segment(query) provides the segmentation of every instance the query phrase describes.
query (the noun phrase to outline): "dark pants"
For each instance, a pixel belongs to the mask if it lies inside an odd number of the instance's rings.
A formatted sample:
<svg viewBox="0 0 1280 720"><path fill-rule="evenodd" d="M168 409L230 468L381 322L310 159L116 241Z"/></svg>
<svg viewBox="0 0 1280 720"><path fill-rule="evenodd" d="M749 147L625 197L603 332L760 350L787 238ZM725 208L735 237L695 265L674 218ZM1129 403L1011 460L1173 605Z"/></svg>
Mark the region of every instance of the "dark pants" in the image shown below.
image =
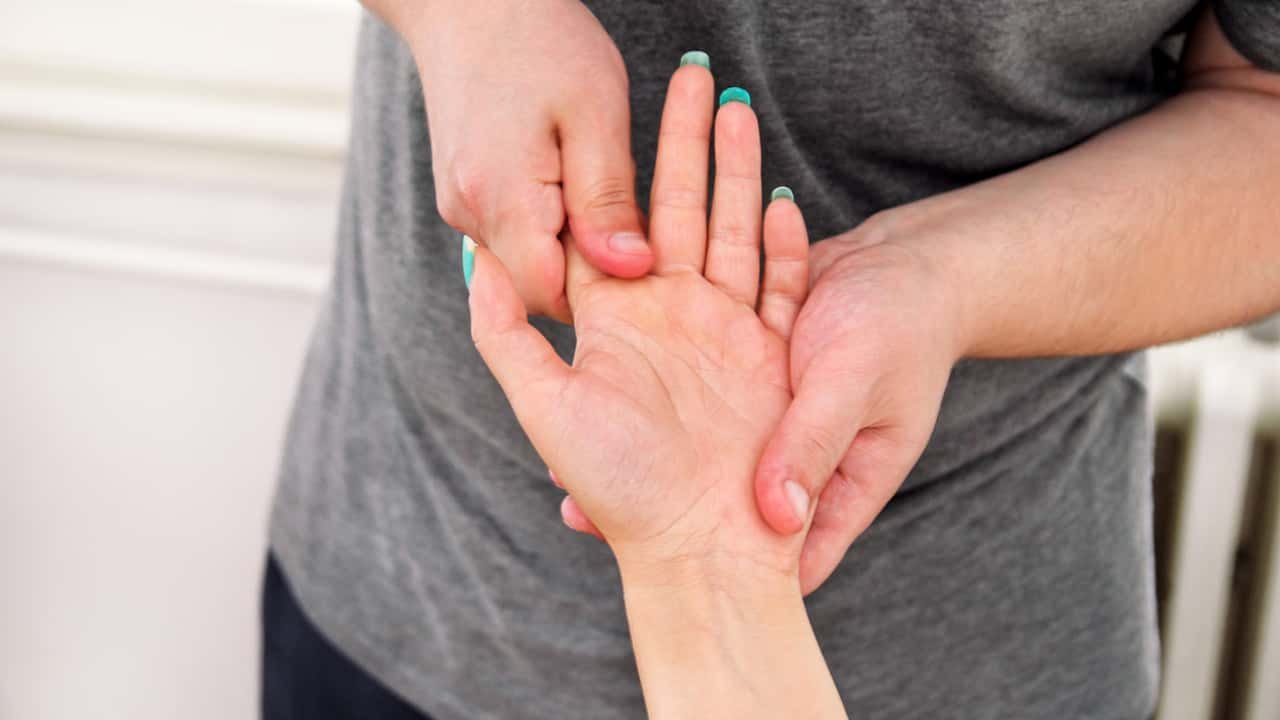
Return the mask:
<svg viewBox="0 0 1280 720"><path fill-rule="evenodd" d="M366 720L373 717L382 720L430 720L362 670L330 643L303 614L273 556L268 555L262 602L263 646L262 681L262 720Z"/></svg>

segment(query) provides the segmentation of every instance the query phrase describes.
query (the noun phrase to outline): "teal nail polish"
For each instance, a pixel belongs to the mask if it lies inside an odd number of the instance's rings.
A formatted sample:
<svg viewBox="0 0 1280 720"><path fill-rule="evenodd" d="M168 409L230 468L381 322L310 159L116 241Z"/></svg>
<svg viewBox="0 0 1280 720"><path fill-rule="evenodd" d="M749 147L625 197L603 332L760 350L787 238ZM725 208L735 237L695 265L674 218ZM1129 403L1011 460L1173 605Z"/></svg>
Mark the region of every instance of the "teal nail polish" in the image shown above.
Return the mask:
<svg viewBox="0 0 1280 720"><path fill-rule="evenodd" d="M736 86L725 89L721 94L719 98L719 105L722 106L729 102L740 102L750 106L751 104L751 98L749 93L744 89Z"/></svg>
<svg viewBox="0 0 1280 720"><path fill-rule="evenodd" d="M785 199L794 202L795 199L793 191L787 186L778 186L772 191L771 200Z"/></svg>
<svg viewBox="0 0 1280 720"><path fill-rule="evenodd" d="M706 52L695 50L684 53L681 58L679 65L682 66L693 64L698 65L710 70L710 63L709 56Z"/></svg>
<svg viewBox="0 0 1280 720"><path fill-rule="evenodd" d="M466 285L469 291L471 286L472 278L474 270L476 242L466 235L462 235L462 268Z"/></svg>

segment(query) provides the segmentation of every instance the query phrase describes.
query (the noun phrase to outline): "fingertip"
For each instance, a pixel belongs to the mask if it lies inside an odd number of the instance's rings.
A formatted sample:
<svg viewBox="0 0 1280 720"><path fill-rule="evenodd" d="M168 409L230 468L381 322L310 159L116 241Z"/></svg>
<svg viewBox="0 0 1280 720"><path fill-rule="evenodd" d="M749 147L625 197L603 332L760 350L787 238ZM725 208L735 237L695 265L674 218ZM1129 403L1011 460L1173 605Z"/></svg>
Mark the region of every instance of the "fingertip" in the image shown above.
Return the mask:
<svg viewBox="0 0 1280 720"><path fill-rule="evenodd" d="M562 520L566 526L575 531L595 537L604 542L604 537L577 504L571 495L566 495L561 502L560 511Z"/></svg>
<svg viewBox="0 0 1280 720"><path fill-rule="evenodd" d="M751 94L745 89L737 86L733 86L725 89L721 94L719 98L719 106L725 106L734 103L742 104L749 108L752 104Z"/></svg>
<svg viewBox="0 0 1280 720"><path fill-rule="evenodd" d="M808 248L808 236L802 212L794 197L794 193L787 186L779 186L773 190L770 201L765 210L764 228L767 251L771 238L774 246L791 250L802 250Z"/></svg>
<svg viewBox="0 0 1280 720"><path fill-rule="evenodd" d="M678 65L682 68L688 66L701 67L710 73L710 59L709 54L704 51L698 50L690 50L683 54Z"/></svg>
<svg viewBox="0 0 1280 720"><path fill-rule="evenodd" d="M668 97L675 97L679 102L687 103L689 107L698 109L702 112L709 111L710 103L714 98L714 79L708 67L692 64L685 64L678 68L672 75L668 88Z"/></svg>
<svg viewBox="0 0 1280 720"><path fill-rule="evenodd" d="M802 496L796 495L797 482L793 479L788 479L789 473L781 467L762 464L757 473L755 486L758 509L765 523L776 532L786 535L794 534L803 530L808 519L808 494L801 489ZM799 507L802 500L804 507Z"/></svg>
<svg viewBox="0 0 1280 720"><path fill-rule="evenodd" d="M759 156L759 128L757 115L749 103L734 101L724 102L722 97L722 102L717 111L715 119L715 137L717 149L717 158L720 158L721 149L744 153L749 157Z"/></svg>
<svg viewBox="0 0 1280 720"><path fill-rule="evenodd" d="M462 269L466 286L469 292L474 271L475 251L479 245L469 236L465 234L462 237Z"/></svg>
<svg viewBox="0 0 1280 720"><path fill-rule="evenodd" d="M644 276L653 267L654 253L640 227L632 229L601 230L584 227L587 223L583 221L569 222L579 250L590 265L605 274L621 278L636 278Z"/></svg>
<svg viewBox="0 0 1280 720"><path fill-rule="evenodd" d="M566 495L562 500L559 508L562 521L567 527L577 530L574 526L574 521L576 517L573 511L577 506L572 500L572 496Z"/></svg>

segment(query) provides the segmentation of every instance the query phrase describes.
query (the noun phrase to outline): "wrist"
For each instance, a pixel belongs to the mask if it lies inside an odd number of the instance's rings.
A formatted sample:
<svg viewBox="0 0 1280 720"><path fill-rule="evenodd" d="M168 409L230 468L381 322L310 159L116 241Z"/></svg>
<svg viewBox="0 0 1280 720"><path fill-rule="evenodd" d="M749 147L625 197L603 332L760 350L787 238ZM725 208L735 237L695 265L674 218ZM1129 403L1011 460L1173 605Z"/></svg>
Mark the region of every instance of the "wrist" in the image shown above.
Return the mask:
<svg viewBox="0 0 1280 720"><path fill-rule="evenodd" d="M622 564L624 596L631 639L650 717L655 719L693 717L784 717L816 698L835 696L809 624L798 581L769 569L749 568L738 574L726 574L724 564L708 568L698 561L652 565ZM804 712L803 716L826 717L817 713Z"/></svg>
<svg viewBox="0 0 1280 720"><path fill-rule="evenodd" d="M675 595L708 607L727 599L734 602L765 603L794 596L801 599L798 571L798 558L784 558L765 555L755 557L721 551L700 551L681 554L657 552L647 548L614 548L625 594L639 598L655 595L668 598Z"/></svg>
<svg viewBox="0 0 1280 720"><path fill-rule="evenodd" d="M668 562L655 565L620 558L629 628L649 716L655 719L701 717L765 718L798 717L830 719L847 718L808 619L795 571L781 572L770 563L758 564L754 559Z"/></svg>
<svg viewBox="0 0 1280 720"><path fill-rule="evenodd" d="M903 289L910 293L918 304L913 310L914 322L921 324L932 339L932 346L952 364L971 354L978 345L980 313L975 306L976 295L969 275L974 253L967 252L936 207L927 207L921 201L877 212L851 231L835 238L850 248L856 264L869 266L873 273L895 266L908 268Z"/></svg>

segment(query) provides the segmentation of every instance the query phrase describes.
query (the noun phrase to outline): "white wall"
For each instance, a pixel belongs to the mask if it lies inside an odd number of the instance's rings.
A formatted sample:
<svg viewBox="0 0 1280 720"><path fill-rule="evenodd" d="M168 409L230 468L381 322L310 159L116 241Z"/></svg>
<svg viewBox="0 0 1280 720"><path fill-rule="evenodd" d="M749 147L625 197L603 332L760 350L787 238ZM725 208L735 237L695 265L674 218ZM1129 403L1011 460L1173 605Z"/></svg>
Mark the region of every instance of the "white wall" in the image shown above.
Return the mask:
<svg viewBox="0 0 1280 720"><path fill-rule="evenodd" d="M256 717L258 588L264 556L266 511L288 408L319 292L326 281L346 120L356 3L274 0L116 2L33 0L0 6L0 720L162 719L221 720Z"/></svg>

